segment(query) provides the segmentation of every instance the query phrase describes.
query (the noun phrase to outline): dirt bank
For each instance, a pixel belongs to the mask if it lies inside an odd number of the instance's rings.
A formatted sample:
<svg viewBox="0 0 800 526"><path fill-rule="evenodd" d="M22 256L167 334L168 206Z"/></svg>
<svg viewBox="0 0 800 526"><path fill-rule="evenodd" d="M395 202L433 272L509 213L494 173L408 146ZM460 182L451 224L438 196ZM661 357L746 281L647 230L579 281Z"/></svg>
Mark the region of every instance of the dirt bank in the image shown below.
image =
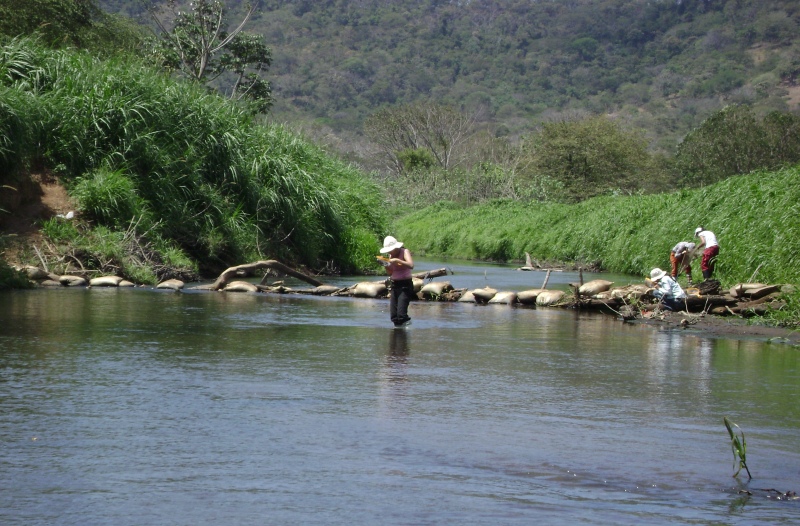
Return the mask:
<svg viewBox="0 0 800 526"><path fill-rule="evenodd" d="M757 318L745 319L741 318L716 316L707 314L692 314L669 312L662 312L652 317L634 320L628 323L638 323L684 333L717 338L762 340L795 345L800 345L800 331L786 328L770 326L759 324Z"/></svg>

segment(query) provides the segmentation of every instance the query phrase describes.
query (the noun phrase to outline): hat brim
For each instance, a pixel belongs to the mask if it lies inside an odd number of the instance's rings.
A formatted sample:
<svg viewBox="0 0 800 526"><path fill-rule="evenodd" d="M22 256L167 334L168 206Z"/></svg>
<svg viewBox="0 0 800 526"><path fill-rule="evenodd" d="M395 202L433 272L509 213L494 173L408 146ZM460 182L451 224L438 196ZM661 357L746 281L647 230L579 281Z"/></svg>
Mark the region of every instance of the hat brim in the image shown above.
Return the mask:
<svg viewBox="0 0 800 526"><path fill-rule="evenodd" d="M379 252L382 253L388 253L394 250L403 246L403 242L397 242L389 246L381 248Z"/></svg>

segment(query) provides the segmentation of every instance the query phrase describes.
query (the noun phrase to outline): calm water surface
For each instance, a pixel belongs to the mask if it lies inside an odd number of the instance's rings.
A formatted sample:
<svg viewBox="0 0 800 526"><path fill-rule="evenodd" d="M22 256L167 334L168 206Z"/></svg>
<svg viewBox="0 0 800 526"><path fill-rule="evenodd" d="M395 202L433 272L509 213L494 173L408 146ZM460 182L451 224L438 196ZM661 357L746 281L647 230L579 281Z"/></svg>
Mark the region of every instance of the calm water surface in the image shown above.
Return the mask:
<svg viewBox="0 0 800 526"><path fill-rule="evenodd" d="M412 328L392 330L386 300L130 289L60 289L0 293L0 523L17 525L506 524L787 524L800 522L800 503L772 500L761 490L748 497L738 489L800 491L800 366L797 348L754 341L716 339L622 323L610 316L555 310L417 302L411 305ZM452 267L456 274L447 278L457 287L493 286L504 291L540 287L544 273L514 272L510 267L421 262L420 268ZM722 417L727 416L745 430L753 482L733 479L733 459ZM554 273L548 288L563 288L576 274Z"/></svg>

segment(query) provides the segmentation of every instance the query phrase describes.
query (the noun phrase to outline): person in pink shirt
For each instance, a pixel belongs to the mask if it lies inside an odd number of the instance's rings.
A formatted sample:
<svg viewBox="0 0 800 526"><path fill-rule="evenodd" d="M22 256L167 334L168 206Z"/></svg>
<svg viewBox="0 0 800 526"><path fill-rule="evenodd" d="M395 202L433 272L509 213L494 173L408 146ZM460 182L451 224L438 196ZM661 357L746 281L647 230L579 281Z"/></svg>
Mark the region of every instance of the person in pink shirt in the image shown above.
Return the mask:
<svg viewBox="0 0 800 526"><path fill-rule="evenodd" d="M414 289L411 271L414 267L412 255L408 249L403 247L403 243L391 236L387 236L384 240L383 248L379 252L388 255L388 261L383 262L391 282L390 289L390 317L396 328L409 324L411 319L408 315L408 306L414 295Z"/></svg>

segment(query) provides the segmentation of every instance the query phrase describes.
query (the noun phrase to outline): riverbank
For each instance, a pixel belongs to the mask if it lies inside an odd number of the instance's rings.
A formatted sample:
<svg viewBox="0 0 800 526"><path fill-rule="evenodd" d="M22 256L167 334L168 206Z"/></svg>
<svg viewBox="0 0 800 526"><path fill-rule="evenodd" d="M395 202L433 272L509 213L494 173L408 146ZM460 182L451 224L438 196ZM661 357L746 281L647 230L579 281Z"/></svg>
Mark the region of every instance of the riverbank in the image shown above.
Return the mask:
<svg viewBox="0 0 800 526"><path fill-rule="evenodd" d="M779 344L785 344L800 346L800 331L795 329L766 325L758 320L718 316L707 314L691 314L676 312L662 312L656 316L634 320L626 323L642 324L669 331L673 331L705 337L744 340L756 340Z"/></svg>

